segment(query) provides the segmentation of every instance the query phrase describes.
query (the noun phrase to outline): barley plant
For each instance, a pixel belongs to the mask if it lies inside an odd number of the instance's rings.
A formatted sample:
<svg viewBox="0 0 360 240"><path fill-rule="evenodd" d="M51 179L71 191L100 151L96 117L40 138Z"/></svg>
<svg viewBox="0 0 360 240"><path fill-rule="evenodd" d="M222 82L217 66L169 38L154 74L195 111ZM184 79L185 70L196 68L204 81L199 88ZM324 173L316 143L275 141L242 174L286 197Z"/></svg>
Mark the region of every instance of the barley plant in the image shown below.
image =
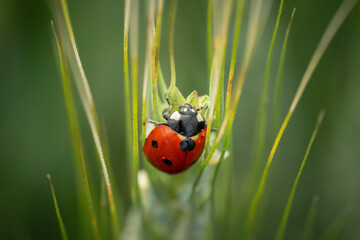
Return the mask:
<svg viewBox="0 0 360 240"><path fill-rule="evenodd" d="M341 65L335 54L327 55L327 48L342 54L346 51L359 53L358 42L353 41L351 47L331 43L349 33L342 31L342 25L348 23L346 30L359 33L360 25L353 12L359 13L356 0L342 0L332 4L321 0L316 6L287 0L213 0L191 1L165 0L126 0L115 3L113 8L99 3L96 9L89 9L90 3L61 0L47 1L51 14L48 30L53 45L60 77L57 86L63 92L57 98L65 110L60 117L70 131L65 146L71 146L73 154L67 165L68 170L47 168L43 175L48 181L48 199L49 222L58 224L46 239L219 239L356 239L360 238L358 205L359 195L358 174L342 182L344 188L350 181L351 198L330 197L340 193L336 180L328 180L330 164L326 160L331 152L341 161L357 151L338 147L341 139L333 138L335 142L331 147L326 139L332 137L322 128L339 119L334 111L342 108L340 98L325 104L320 100L339 90L342 86L319 80L318 66L326 59L327 66L319 67L327 77L334 72L337 83L350 76L343 74L350 64L359 78L358 69L348 60ZM207 123L205 148L201 156L186 172L169 174L157 170L145 157L143 147L148 134L160 123L166 123L161 111L167 108L172 113L187 102L200 109ZM84 47L90 36L95 37L98 46ZM349 98L353 106L349 112L355 117L359 104ZM319 21L305 18L312 11L317 11ZM24 232L12 236L32 239L32 235ZM66 195L64 181L70 182L71 194ZM96 72L100 68L115 74L100 75ZM347 175L339 163L332 163L342 174ZM313 179L329 187L322 190ZM90 19L79 18L77 10ZM352 120L355 129L359 130L358 121ZM299 24L298 14L307 24ZM319 32L310 31L313 26L318 26ZM105 34L110 32L111 38L102 39ZM352 124L341 121L335 126ZM40 239L46 235L35 235L33 239ZM36 222L38 211L31 216ZM108 15L108 21L97 20ZM52 82L57 76L47 76ZM107 56L116 54L117 58Z"/></svg>
<svg viewBox="0 0 360 240"><path fill-rule="evenodd" d="M56 18L51 23L58 53L66 106L74 145L75 158L78 162L80 184L79 191L83 191L92 237L96 239L104 238L165 239L203 239L229 237L252 239L256 236L259 213L259 204L262 199L272 161L285 130L317 65L333 37L356 3L354 0L346 0L338 8L321 38L302 77L298 88L282 123L277 121L281 120L279 107L288 38L295 15L295 7L292 12L285 35L277 76L274 99L273 112L267 111L271 67L273 60L273 52L283 7L284 0L280 1L276 20L267 55L258 111L256 118L251 171L248 175L244 198L250 197L244 203L233 193L238 191L234 186L234 158L229 158L235 138L231 139L231 132L238 105L252 60L270 12L272 5L261 0L251 1L245 5L245 1L207 1L207 53L208 75L203 83L210 87L206 95L199 96L195 89L186 99L177 86L174 44L174 30L176 23L177 0L168 1L169 6L167 31L164 31L164 0L144 2L145 14L146 37L142 37L145 48L143 52L139 53L139 0L126 0L124 8L123 62L124 74L123 84L125 130L124 134L126 149L123 159L127 164L129 191L131 203L127 209L123 207L112 182L113 169L105 153L106 146L94 100L79 54L66 0L56 1ZM163 122L161 112L170 103L171 108L175 110L182 104L189 103L197 107L206 109L203 115L207 121L207 134L204 152L198 164L186 173L174 176L161 173L149 164L142 153L141 147L153 125L152 121ZM104 214L108 221L104 226L99 220L90 189L73 91L71 83L73 79L89 124L99 161L99 165L102 175ZM276 239L283 239L296 188L313 142L326 112L322 109L299 171L292 188L276 234ZM161 35L167 32L170 67L170 85L163 73L160 55ZM263 159L265 155L268 123L268 114L273 116L273 125L276 135L263 171ZM245 33L243 50L238 53L239 37L243 24L244 7L249 14ZM68 239L66 231L53 190L54 201L63 239ZM245 221L235 224L238 214L245 214ZM140 58L143 58L144 71L140 74ZM228 48L231 53L230 64L226 63ZM336 229L324 237L334 237L337 233ZM234 11L235 22L232 30L230 22ZM139 92L138 82L142 82L142 96ZM231 30L233 34L232 46L229 39Z"/></svg>

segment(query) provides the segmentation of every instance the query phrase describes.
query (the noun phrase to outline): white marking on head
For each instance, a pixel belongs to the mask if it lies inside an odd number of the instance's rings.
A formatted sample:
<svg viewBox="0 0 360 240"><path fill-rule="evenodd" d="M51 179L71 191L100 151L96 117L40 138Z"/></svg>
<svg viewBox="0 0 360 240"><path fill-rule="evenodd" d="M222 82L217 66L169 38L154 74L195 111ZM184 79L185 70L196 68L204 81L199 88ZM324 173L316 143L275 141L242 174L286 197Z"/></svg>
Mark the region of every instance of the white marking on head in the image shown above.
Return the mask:
<svg viewBox="0 0 360 240"><path fill-rule="evenodd" d="M170 119L174 120L179 121L181 117L180 113L177 111L175 111L170 117Z"/></svg>
<svg viewBox="0 0 360 240"><path fill-rule="evenodd" d="M192 140L196 141L198 139L199 135L199 134L196 135L191 137Z"/></svg>
<svg viewBox="0 0 360 240"><path fill-rule="evenodd" d="M177 134L177 135L181 141L185 140L187 137L180 134Z"/></svg>
<svg viewBox="0 0 360 240"><path fill-rule="evenodd" d="M199 113L196 115L198 122L203 122L204 120L204 119L200 113Z"/></svg>
<svg viewBox="0 0 360 240"><path fill-rule="evenodd" d="M182 111L187 112L188 110L188 108L184 108L184 110Z"/></svg>
<svg viewBox="0 0 360 240"><path fill-rule="evenodd" d="M191 109L192 112L195 113L195 109Z"/></svg>

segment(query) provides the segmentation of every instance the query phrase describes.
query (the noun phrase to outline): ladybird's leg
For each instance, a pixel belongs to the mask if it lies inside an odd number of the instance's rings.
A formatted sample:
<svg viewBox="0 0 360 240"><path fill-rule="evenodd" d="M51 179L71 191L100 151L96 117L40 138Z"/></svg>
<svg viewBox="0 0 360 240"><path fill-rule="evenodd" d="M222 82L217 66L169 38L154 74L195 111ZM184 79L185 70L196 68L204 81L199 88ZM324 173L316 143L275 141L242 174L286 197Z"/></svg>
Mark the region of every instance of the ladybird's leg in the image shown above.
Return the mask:
<svg viewBox="0 0 360 240"><path fill-rule="evenodd" d="M146 120L150 123L155 125L156 126L165 124L163 123L157 122L151 119Z"/></svg>
<svg viewBox="0 0 360 240"><path fill-rule="evenodd" d="M221 131L217 128L211 128L211 131L214 132L218 132Z"/></svg>
<svg viewBox="0 0 360 240"><path fill-rule="evenodd" d="M170 110L170 106L166 108L162 111L162 115L165 120L169 120L170 116L170 114L166 113Z"/></svg>
<svg viewBox="0 0 360 240"><path fill-rule="evenodd" d="M167 95L169 94L167 93L165 93L165 98L169 106L171 105Z"/></svg>
<svg viewBox="0 0 360 240"><path fill-rule="evenodd" d="M197 108L196 109L197 111L206 110L208 109L208 106L203 107Z"/></svg>

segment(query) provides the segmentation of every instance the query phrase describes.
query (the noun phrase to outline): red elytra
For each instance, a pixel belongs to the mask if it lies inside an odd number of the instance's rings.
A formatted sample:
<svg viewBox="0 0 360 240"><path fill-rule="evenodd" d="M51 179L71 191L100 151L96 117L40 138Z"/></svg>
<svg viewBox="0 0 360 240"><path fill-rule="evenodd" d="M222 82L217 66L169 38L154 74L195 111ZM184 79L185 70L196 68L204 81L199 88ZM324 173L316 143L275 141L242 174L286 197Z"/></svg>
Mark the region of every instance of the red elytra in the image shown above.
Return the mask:
<svg viewBox="0 0 360 240"><path fill-rule="evenodd" d="M180 149L180 144L186 137L181 135L166 125L159 125L153 129L146 139L143 148L145 154L150 163L158 169L169 174L176 174L184 171L190 167L194 163L199 159L204 149L206 138L206 132L207 126L201 132L196 135L191 137L196 144L194 149L190 151L184 151Z"/></svg>

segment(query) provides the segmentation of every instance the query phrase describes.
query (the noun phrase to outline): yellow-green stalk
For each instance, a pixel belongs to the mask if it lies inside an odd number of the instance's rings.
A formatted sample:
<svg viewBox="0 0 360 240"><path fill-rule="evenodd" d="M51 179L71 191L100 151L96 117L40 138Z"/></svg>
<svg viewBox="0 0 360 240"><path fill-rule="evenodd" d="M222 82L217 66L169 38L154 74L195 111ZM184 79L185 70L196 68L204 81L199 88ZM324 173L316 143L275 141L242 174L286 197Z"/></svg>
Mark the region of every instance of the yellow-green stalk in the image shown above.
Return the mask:
<svg viewBox="0 0 360 240"><path fill-rule="evenodd" d="M315 51L303 76L288 112L282 124L279 132L276 138L267 161L266 166L259 185L256 193L251 203L250 209L248 217L247 224L246 234L248 238L251 238L254 230L257 210L258 204L263 192L267 178L268 172L277 148L286 127L301 97L318 63L330 42L341 25L355 5L358 0L345 0L340 6L329 24L322 37Z"/></svg>

